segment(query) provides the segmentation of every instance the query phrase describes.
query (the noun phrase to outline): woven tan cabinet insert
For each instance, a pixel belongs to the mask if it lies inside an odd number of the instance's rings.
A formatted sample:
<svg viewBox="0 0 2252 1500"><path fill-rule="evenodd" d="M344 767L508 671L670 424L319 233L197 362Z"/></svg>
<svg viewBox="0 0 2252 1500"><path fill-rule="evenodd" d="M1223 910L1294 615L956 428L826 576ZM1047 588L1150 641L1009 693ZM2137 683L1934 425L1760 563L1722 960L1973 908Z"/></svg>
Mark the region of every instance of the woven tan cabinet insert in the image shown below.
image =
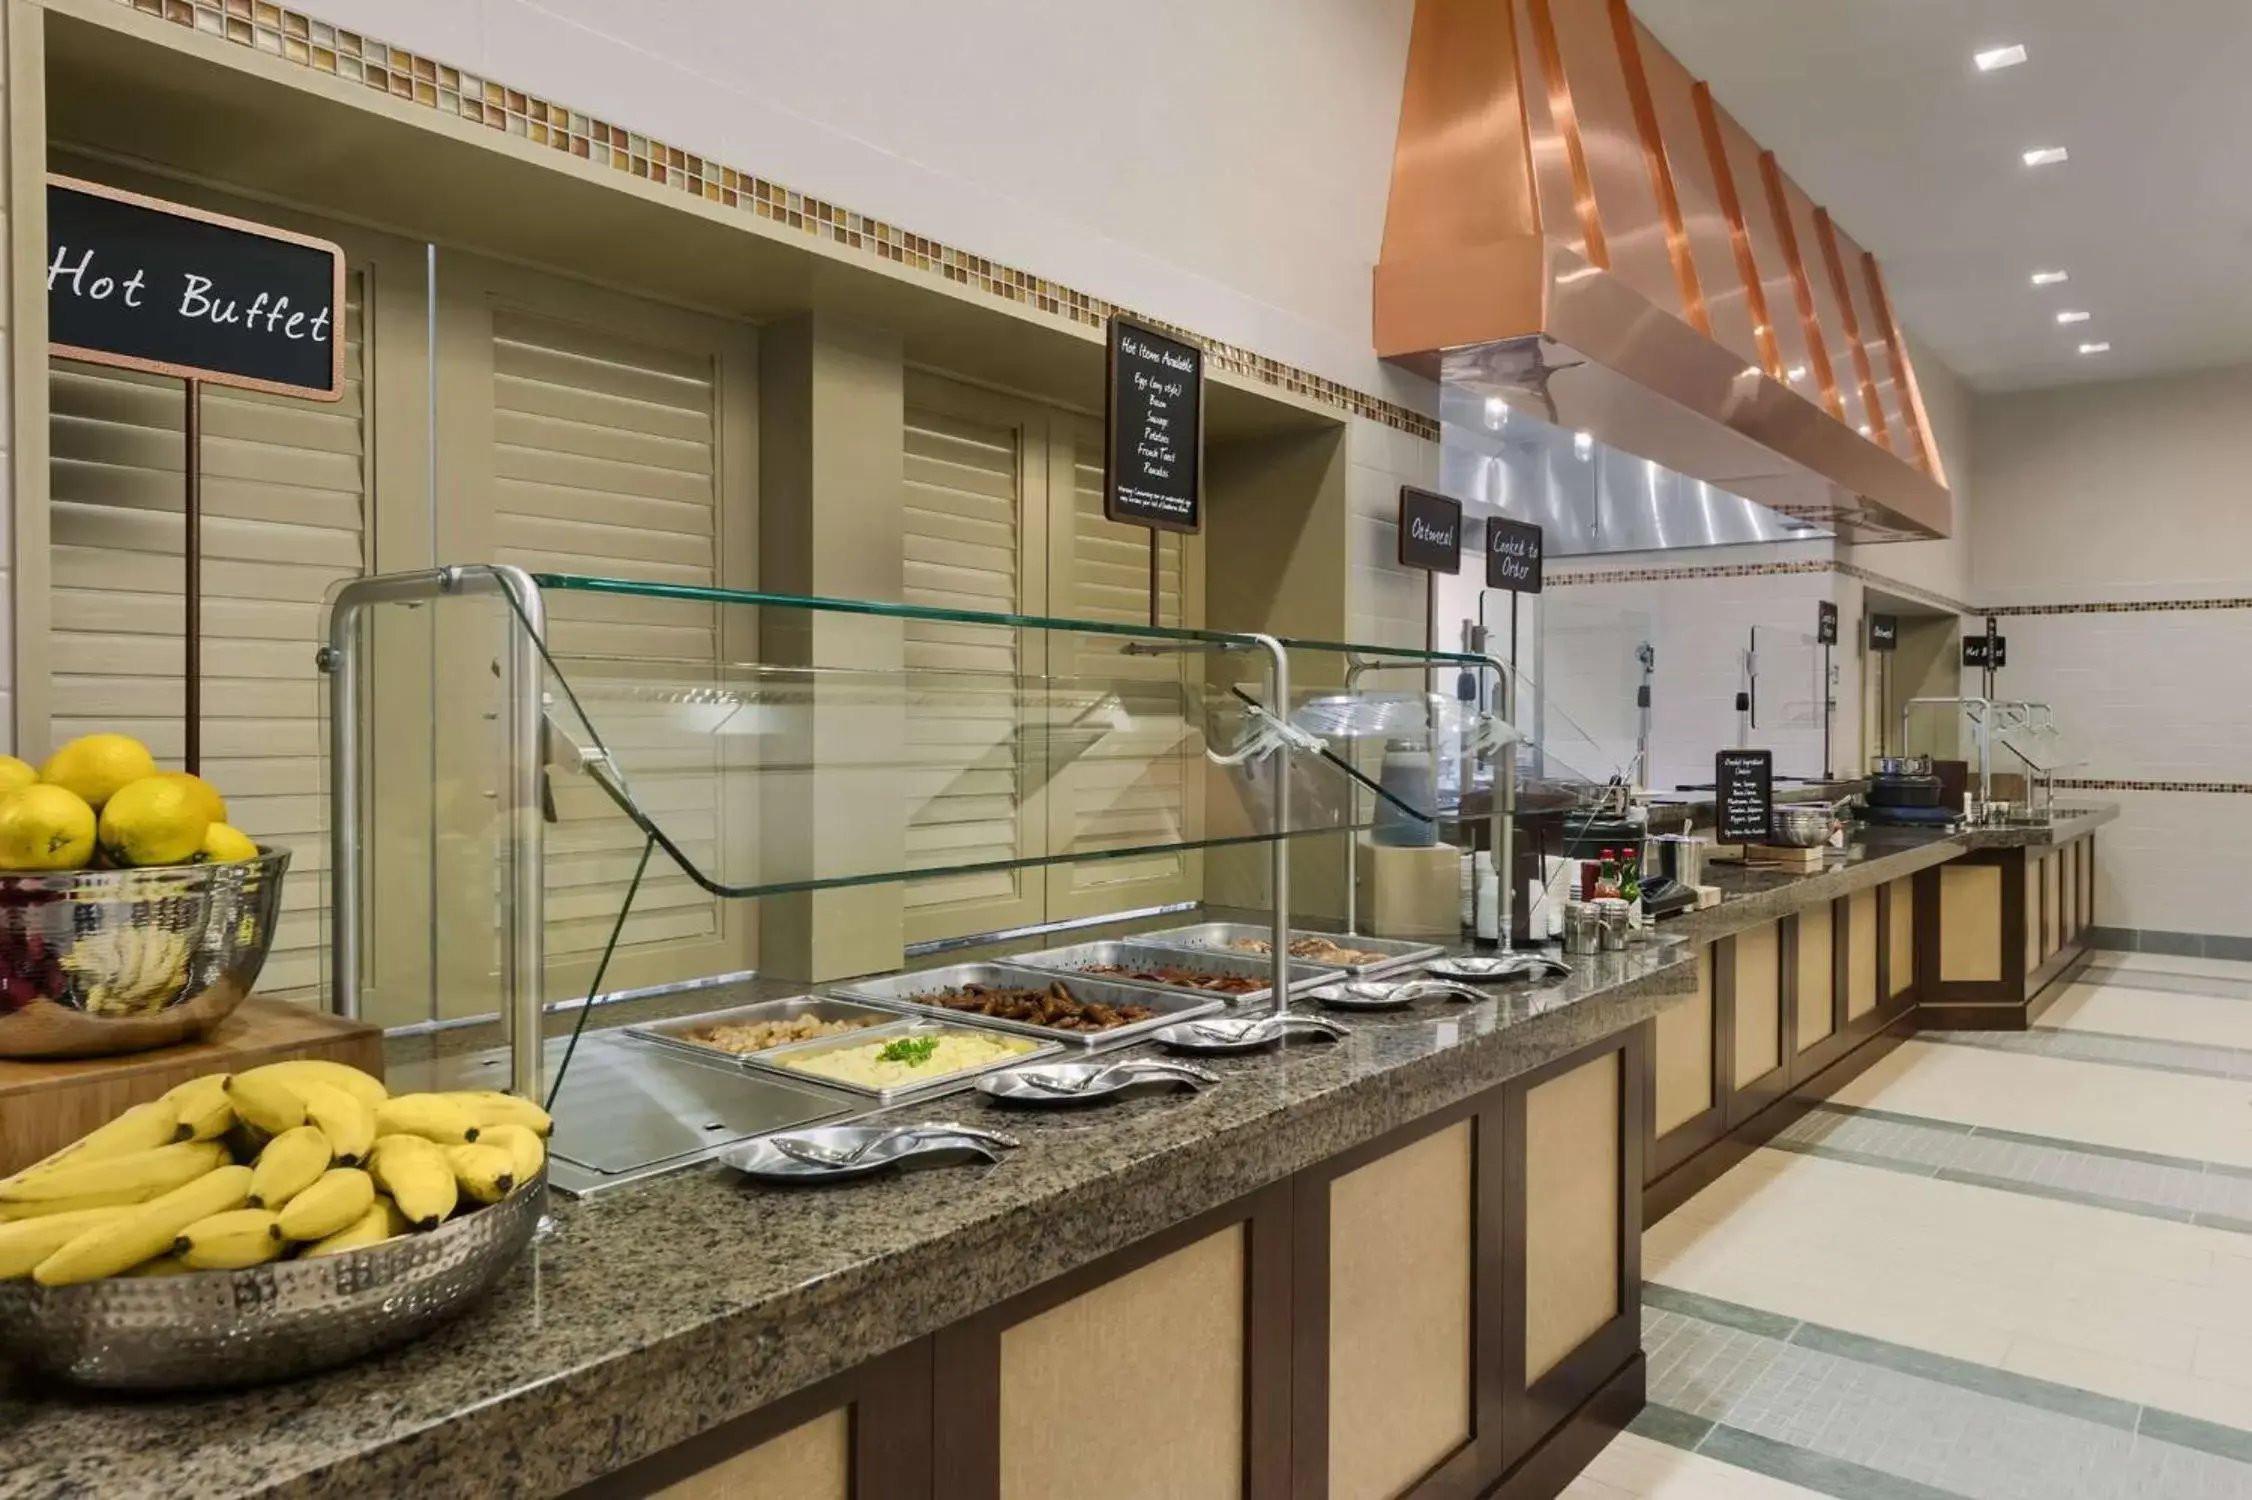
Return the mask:
<svg viewBox="0 0 2252 1500"><path fill-rule="evenodd" d="M1400 1493L1471 1436L1472 1124L1465 1119L1337 1178L1330 1187L1329 1432L1329 1495L1335 1500L1380 1500Z"/></svg>

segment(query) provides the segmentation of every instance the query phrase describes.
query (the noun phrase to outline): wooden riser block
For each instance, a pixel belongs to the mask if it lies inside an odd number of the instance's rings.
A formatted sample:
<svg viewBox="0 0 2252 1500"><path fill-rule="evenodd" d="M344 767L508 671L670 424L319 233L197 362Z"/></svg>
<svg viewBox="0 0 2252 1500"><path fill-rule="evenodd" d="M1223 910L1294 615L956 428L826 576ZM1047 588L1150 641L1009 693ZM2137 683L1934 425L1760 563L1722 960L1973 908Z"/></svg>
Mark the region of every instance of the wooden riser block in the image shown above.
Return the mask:
<svg viewBox="0 0 2252 1500"><path fill-rule="evenodd" d="M208 1072L237 1071L286 1058L322 1058L356 1066L380 1078L383 1072L383 1032L376 1026L331 1015L301 1004L250 998L203 1040L136 1054L76 1060L0 1060L0 1176L37 1161L137 1104L154 1098L181 1083Z"/></svg>

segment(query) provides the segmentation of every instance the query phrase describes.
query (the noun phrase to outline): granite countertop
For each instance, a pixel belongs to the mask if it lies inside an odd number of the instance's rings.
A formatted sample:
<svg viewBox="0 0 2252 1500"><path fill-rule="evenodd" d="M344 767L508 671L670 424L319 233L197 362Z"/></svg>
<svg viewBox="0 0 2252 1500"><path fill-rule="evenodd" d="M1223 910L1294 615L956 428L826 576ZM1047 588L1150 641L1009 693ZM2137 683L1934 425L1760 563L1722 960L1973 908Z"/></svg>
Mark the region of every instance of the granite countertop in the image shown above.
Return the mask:
<svg viewBox="0 0 2252 1500"><path fill-rule="evenodd" d="M0 1497L133 1496L554 1495L623 1466L1600 1038L1637 1024L1694 991L1693 948L1666 940L1578 962L1573 977L1546 985L1508 987L1477 1003L1426 1002L1399 1016L1352 1016L1346 1041L1212 1063L1224 1081L1196 1097L1160 1096L1089 1111L1006 1114L973 1093L912 1111L1000 1123L1024 1143L997 1166L921 1173L824 1190L767 1190L713 1165L554 1207L554 1227L479 1308L410 1348L292 1384L227 1395L137 1400L37 1389L21 1373L0 1374ZM602 1025L647 1018L646 1006L603 1006Z"/></svg>
<svg viewBox="0 0 2252 1500"><path fill-rule="evenodd" d="M552 1228L481 1307L412 1347L294 1384L226 1395L137 1401L42 1389L0 1366L0 1500L72 1496L339 1496L412 1491L552 1496L634 1461L1657 1013L1695 989L1694 945L1946 861L1971 847L2052 844L2088 833L2116 812L2090 808L2043 826L1948 835L1873 829L1817 872L1799 875L1722 866L1708 875L1729 894L1720 907L1663 922L1655 943L1576 962L1568 980L1502 989L1479 1003L1425 1002L1406 1014L1351 1016L1347 1041L1212 1063L1224 1082L1196 1097L1151 1097L1098 1110L999 1116L1024 1145L998 1166L918 1174L817 1192L764 1189L711 1165L578 1202L556 1199ZM710 1007L712 997L691 992L600 1007L593 1024L606 1028ZM471 1027L393 1040L398 1064L495 1043L491 1027ZM998 1108L971 1094L935 1106L941 1114L993 1120Z"/></svg>

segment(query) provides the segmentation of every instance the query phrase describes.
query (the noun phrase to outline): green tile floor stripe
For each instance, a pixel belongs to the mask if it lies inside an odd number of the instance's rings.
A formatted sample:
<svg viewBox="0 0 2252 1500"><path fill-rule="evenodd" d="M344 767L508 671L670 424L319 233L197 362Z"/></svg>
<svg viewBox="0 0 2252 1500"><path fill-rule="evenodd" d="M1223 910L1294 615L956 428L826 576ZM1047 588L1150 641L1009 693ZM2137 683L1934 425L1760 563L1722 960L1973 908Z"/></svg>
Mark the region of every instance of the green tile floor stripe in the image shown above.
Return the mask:
<svg viewBox="0 0 2252 1500"><path fill-rule="evenodd" d="M1627 1430L1643 1437L1686 1452L1693 1452L1716 1424L1707 1419L1693 1416L1651 1401L1630 1423Z"/></svg>
<svg viewBox="0 0 2252 1500"><path fill-rule="evenodd" d="M1878 1470L1717 1424L1695 1450L1702 1455L1842 1500L1964 1500L1959 1492L1942 1490Z"/></svg>
<svg viewBox="0 0 2252 1500"><path fill-rule="evenodd" d="M1644 1282L1643 1305L1787 1343L1800 1324L1797 1319L1653 1282Z"/></svg>
<svg viewBox="0 0 2252 1500"><path fill-rule="evenodd" d="M2134 1403L1976 1363L1836 1329L1801 1322L1789 1342L1856 1361L2129 1432L2135 1431L2140 1408Z"/></svg>

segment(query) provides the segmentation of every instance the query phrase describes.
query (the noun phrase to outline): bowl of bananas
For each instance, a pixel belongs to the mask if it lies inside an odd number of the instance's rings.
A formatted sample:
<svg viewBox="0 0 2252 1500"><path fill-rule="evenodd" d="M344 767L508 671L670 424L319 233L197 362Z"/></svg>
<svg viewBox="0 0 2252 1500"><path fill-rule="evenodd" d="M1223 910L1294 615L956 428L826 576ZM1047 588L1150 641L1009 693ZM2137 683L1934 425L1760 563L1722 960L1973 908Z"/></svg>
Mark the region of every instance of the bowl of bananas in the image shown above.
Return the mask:
<svg viewBox="0 0 2252 1500"><path fill-rule="evenodd" d="M258 979L278 924L289 851L260 846L254 859L160 867L0 873L0 1057L96 1056L166 1046L207 1031L234 1010Z"/></svg>
<svg viewBox="0 0 2252 1500"><path fill-rule="evenodd" d="M89 1387L160 1392L235 1387L295 1378L415 1339L465 1309L503 1275L535 1235L546 1205L546 1113L528 1100L487 1092L390 1095L376 1078L341 1064L298 1059L193 1080L130 1110L52 1156L0 1181L0 1355L38 1374Z"/></svg>

